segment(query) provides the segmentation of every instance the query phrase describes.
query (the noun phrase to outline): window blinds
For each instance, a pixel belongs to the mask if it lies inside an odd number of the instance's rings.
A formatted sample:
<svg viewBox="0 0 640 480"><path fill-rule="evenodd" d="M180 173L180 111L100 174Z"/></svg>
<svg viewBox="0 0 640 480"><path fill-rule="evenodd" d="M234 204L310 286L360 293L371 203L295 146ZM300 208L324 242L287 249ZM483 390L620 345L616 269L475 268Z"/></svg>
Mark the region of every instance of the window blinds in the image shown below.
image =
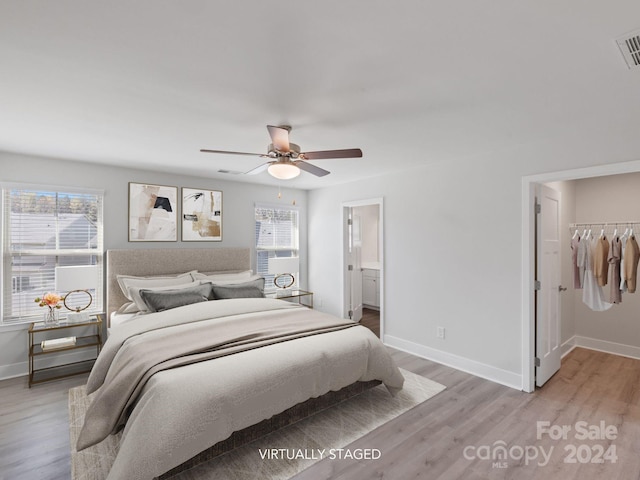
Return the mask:
<svg viewBox="0 0 640 480"><path fill-rule="evenodd" d="M270 292L276 290L273 281L274 275L268 273L268 259L274 257L293 257L298 256L299 245L298 210L293 208L256 205L255 212L255 236L257 260L256 265L256 273L265 278L265 292Z"/></svg>
<svg viewBox="0 0 640 480"><path fill-rule="evenodd" d="M47 292L55 292L55 266L97 265L98 288L91 292L94 298L91 311L102 312L102 257L103 253L102 202L102 193L75 192L70 189L46 189L42 188L10 186L3 188L3 278L2 319L3 323L37 319L45 313L33 300ZM86 303L86 296L79 295L75 300ZM70 297L68 305L72 306L74 298Z"/></svg>

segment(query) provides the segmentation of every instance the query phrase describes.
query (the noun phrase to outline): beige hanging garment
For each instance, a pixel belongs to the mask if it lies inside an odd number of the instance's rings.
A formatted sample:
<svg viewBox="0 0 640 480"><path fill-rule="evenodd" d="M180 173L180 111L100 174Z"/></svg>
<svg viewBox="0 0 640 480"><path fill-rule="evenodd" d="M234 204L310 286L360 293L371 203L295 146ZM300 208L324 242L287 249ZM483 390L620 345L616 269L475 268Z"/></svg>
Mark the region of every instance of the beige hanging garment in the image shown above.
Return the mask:
<svg viewBox="0 0 640 480"><path fill-rule="evenodd" d="M599 286L604 286L607 284L608 276L608 265L609 243L606 236L601 236L596 242L594 257L594 275Z"/></svg>
<svg viewBox="0 0 640 480"><path fill-rule="evenodd" d="M625 264L624 269L625 278L627 285L628 293L634 293L636 289L637 269L640 256L640 250L635 236L630 236L626 243L624 254L624 260Z"/></svg>

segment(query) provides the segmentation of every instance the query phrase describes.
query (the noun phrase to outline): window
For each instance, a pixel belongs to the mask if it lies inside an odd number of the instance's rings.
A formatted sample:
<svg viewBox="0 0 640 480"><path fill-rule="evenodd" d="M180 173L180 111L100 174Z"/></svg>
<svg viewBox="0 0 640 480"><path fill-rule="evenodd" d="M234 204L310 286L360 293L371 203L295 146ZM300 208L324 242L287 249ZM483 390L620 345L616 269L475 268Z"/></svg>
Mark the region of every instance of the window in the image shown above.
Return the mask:
<svg viewBox="0 0 640 480"><path fill-rule="evenodd" d="M55 291L55 266L97 265L97 289L90 291L94 299L89 312L102 312L102 259L103 253L102 202L102 192L75 191L69 187L64 190L11 185L2 189L3 209L3 274L2 323L39 320L45 312L33 300L50 291ZM85 300L85 296L79 295L79 302ZM56 292L64 295L68 292Z"/></svg>
<svg viewBox="0 0 640 480"><path fill-rule="evenodd" d="M268 274L268 259L275 257L297 257L299 248L298 209L266 206L257 205L255 209L255 236L257 260L256 265L256 273L265 278L265 292L273 292L276 288L273 283L274 275ZM298 285L297 272L287 272L296 275L296 282L294 286Z"/></svg>

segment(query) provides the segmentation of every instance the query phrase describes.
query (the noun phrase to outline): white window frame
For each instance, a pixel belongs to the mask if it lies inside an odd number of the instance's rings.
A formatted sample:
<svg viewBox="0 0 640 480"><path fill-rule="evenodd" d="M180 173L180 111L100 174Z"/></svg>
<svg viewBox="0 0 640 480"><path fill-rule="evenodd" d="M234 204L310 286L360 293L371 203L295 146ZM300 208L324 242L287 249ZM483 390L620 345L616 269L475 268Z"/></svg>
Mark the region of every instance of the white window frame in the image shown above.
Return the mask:
<svg viewBox="0 0 640 480"><path fill-rule="evenodd" d="M273 276L267 272L260 270L260 266L259 257L261 252L270 252L268 257L276 256L278 253L291 252L291 256L299 257L300 249L300 209L294 206L265 203L256 203L254 210L254 239L256 266L256 273L265 277L265 294L274 293L277 289L273 283ZM258 246L257 226L256 213L257 209L267 209L288 211L295 212L296 218L294 229L292 233L293 239L293 245L289 246L262 247ZM289 272L295 275L295 283L289 288L299 288L299 272Z"/></svg>
<svg viewBox="0 0 640 480"><path fill-rule="evenodd" d="M12 292L12 260L13 252L10 246L10 234L9 225L11 212L6 202L7 193L13 190L29 190L61 194L86 194L98 196L97 219L96 223L97 231L97 242L95 248L77 249L62 249L58 248L46 249L20 250L20 254L27 256L55 256L56 258L64 256L91 256L96 258L97 270L97 287L89 313L101 313L103 309L103 299L104 287L103 276L104 242L103 210L104 206L104 190L52 185L16 183L4 183L0 184L0 220L2 227L2 241L0 241L0 287L2 291L0 298L0 325L17 325L41 320L44 313L27 315L21 317L5 315L6 300L5 296L7 291ZM61 316L64 317L65 307L61 311Z"/></svg>

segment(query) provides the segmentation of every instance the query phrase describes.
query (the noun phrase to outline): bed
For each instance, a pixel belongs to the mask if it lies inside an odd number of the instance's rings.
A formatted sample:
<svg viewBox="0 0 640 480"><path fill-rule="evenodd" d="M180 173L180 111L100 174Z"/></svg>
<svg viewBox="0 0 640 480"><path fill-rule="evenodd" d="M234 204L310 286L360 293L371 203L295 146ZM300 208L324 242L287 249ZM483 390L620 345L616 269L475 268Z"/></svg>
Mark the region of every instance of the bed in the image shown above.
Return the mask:
<svg viewBox="0 0 640 480"><path fill-rule="evenodd" d="M184 249L112 250L107 253L107 314L111 331L86 385L93 397L78 442L78 451L98 442L113 432L123 430L119 451L108 478L138 480L169 477L174 473L305 416L381 382L394 394L403 387L402 375L378 338L366 328L348 321L281 300L255 297L235 297L238 291L253 292L254 278L248 276L246 282L228 279L245 276L250 264L250 249L217 248L213 249ZM197 285L184 288L216 292L214 300L189 303L123 319L117 313L129 301L117 282L124 276L175 277L188 273L195 279L193 271L206 272ZM162 306L178 288L157 294ZM211 279L227 279L212 285Z"/></svg>

